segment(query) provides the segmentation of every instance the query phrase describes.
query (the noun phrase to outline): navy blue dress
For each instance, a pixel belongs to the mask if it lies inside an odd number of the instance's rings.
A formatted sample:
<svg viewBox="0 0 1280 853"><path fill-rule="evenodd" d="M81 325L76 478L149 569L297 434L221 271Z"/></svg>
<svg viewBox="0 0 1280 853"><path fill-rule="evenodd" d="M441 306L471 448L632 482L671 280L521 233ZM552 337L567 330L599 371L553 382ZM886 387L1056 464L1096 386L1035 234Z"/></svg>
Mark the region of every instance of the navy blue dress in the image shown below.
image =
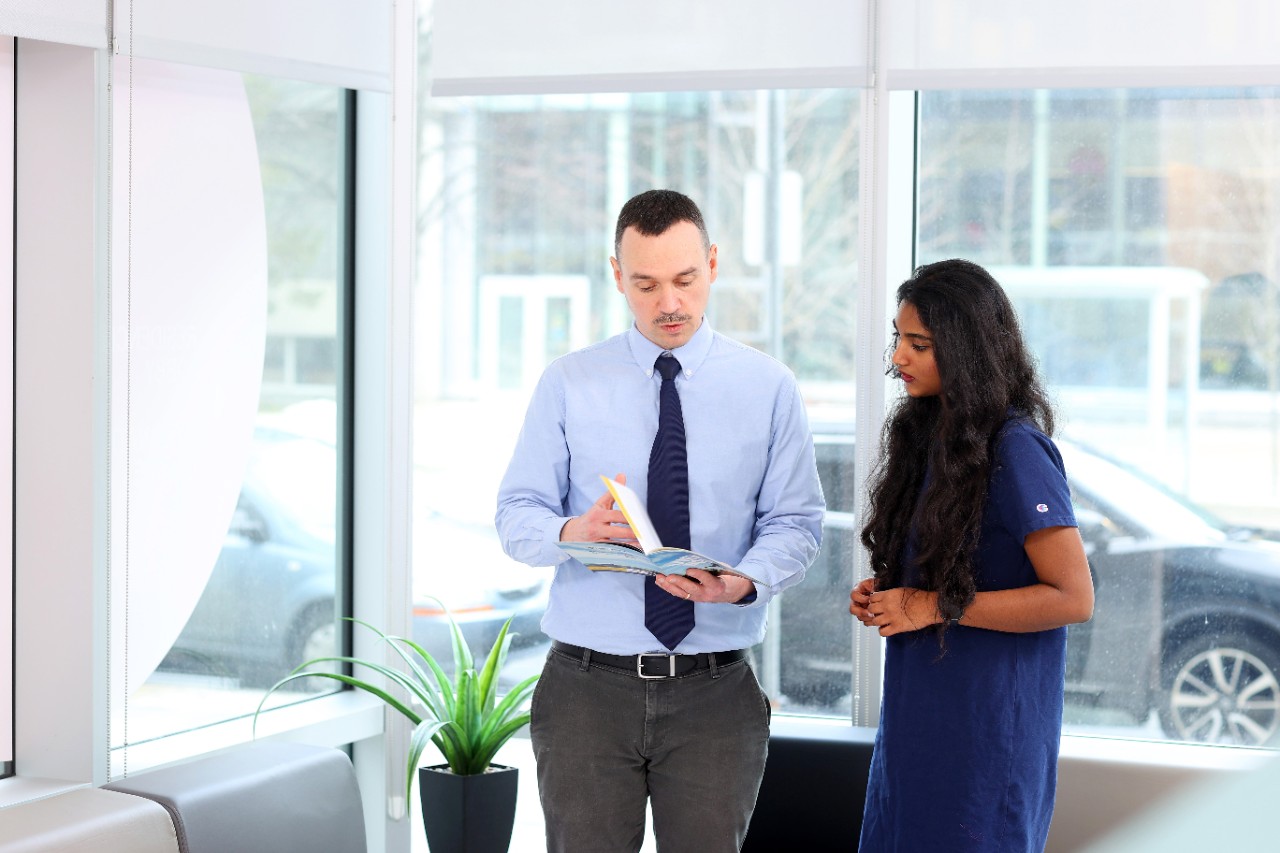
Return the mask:
<svg viewBox="0 0 1280 853"><path fill-rule="evenodd" d="M955 625L946 631L946 653L941 657L935 628L887 637L882 706L871 769L860 843L860 853L947 851L1043 851L1053 809L1064 691L1066 628L1034 633L1008 633ZM1006 424L997 445L979 546L974 561L979 592L1032 585L1038 580L1022 544L1029 533L1050 526L1076 526L1062 460L1054 443L1029 422L1014 419Z"/></svg>

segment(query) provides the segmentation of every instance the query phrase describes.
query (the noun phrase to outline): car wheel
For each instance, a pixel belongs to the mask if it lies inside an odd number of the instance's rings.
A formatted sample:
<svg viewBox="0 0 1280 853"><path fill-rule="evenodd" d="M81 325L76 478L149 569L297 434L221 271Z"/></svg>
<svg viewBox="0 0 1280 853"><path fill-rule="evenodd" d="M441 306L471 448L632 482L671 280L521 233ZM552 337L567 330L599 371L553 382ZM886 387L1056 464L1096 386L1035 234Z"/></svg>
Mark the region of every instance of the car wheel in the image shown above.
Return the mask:
<svg viewBox="0 0 1280 853"><path fill-rule="evenodd" d="M311 607L299 621L295 631L288 663L290 670L307 660L337 655L337 634L334 613L331 605ZM340 686L333 679L301 679L293 683L299 690L325 690ZM333 663L309 667L309 671L326 672L340 672L340 665Z"/></svg>
<svg viewBox="0 0 1280 853"><path fill-rule="evenodd" d="M1199 638L1183 644L1165 660L1165 691L1160 711L1162 725L1168 737L1185 741L1256 746L1280 741L1280 653L1247 636L1226 635Z"/></svg>

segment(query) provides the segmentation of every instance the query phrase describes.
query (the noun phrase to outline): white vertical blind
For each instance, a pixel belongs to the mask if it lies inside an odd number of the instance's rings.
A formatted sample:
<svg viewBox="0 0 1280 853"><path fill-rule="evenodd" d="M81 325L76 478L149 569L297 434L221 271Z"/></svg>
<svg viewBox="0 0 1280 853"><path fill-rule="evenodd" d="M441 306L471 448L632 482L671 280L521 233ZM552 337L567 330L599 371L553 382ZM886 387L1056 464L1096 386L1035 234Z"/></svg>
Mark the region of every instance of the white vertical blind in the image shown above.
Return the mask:
<svg viewBox="0 0 1280 853"><path fill-rule="evenodd" d="M108 0L17 0L0 0L0 34L4 35L86 47L106 48L108 36Z"/></svg>
<svg viewBox="0 0 1280 853"><path fill-rule="evenodd" d="M146 0L114 0L115 32L118 50L138 57L290 78L371 91L391 91L391 0ZM0 0L0 35L104 49L108 47L109 0Z"/></svg>
<svg viewBox="0 0 1280 853"><path fill-rule="evenodd" d="M391 0L145 0L115 0L116 35L120 51L138 57L288 78L369 91L390 91L391 61Z"/></svg>
<svg viewBox="0 0 1280 853"><path fill-rule="evenodd" d="M1280 5L1271 0L1074 0L1069 4L1058 0L895 0L889 42L888 85L896 90L953 87L1029 87L1259 84L1280 81Z"/></svg>
<svg viewBox="0 0 1280 853"><path fill-rule="evenodd" d="M866 0L696 0L650 0L641 4L620 0L585 3L580 0L543 0L537 3L512 3L505 0L435 0L432 66L433 95L756 88L810 88L866 85Z"/></svg>
<svg viewBox="0 0 1280 853"><path fill-rule="evenodd" d="M770 0L653 0L642 5L611 0L590 4L569 0L514 4L495 0L435 0L432 94L475 95L698 89L874 86L867 64L867 20L872 4L891 14L883 33L886 86L898 90L956 87L1030 87L1280 84L1280 4L1270 0L1074 0L794 0L785 4Z"/></svg>

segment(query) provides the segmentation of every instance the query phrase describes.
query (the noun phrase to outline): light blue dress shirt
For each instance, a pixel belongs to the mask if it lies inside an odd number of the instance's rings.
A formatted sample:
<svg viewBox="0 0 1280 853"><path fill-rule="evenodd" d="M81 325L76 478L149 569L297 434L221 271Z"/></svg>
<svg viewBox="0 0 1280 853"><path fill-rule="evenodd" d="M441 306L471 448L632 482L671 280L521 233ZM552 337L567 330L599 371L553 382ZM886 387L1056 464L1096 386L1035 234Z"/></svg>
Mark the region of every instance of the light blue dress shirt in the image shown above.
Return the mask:
<svg viewBox="0 0 1280 853"><path fill-rule="evenodd" d="M763 639L767 601L801 579L820 548L824 505L806 413L793 374L777 360L714 332L706 318L688 343L672 351L683 367L676 379L685 423L689 471L692 550L722 561L759 580L756 600L748 605L695 603L695 628L676 649L680 654L748 648ZM653 364L663 350L633 327L627 332L559 358L547 368L534 391L514 453L499 490L496 525L503 547L512 558L533 566L557 566L542 627L551 638L615 655L660 651L660 645L644 626L643 574L591 571L556 546L565 521L587 511L606 490L599 477L626 473L628 485L644 500L649 454L657 426L661 378Z"/></svg>

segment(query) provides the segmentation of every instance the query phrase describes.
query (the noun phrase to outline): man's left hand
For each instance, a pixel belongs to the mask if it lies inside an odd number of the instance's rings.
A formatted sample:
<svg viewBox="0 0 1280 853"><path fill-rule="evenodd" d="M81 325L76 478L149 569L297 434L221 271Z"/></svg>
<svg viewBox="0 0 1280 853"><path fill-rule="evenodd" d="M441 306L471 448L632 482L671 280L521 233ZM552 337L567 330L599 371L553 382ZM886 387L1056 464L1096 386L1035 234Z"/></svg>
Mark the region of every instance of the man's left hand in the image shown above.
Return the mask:
<svg viewBox="0 0 1280 853"><path fill-rule="evenodd" d="M735 603L754 591L754 584L749 580L738 575L728 574L718 574L698 569L689 569L686 576L673 575L657 576L656 583L659 587L678 598L703 603Z"/></svg>

